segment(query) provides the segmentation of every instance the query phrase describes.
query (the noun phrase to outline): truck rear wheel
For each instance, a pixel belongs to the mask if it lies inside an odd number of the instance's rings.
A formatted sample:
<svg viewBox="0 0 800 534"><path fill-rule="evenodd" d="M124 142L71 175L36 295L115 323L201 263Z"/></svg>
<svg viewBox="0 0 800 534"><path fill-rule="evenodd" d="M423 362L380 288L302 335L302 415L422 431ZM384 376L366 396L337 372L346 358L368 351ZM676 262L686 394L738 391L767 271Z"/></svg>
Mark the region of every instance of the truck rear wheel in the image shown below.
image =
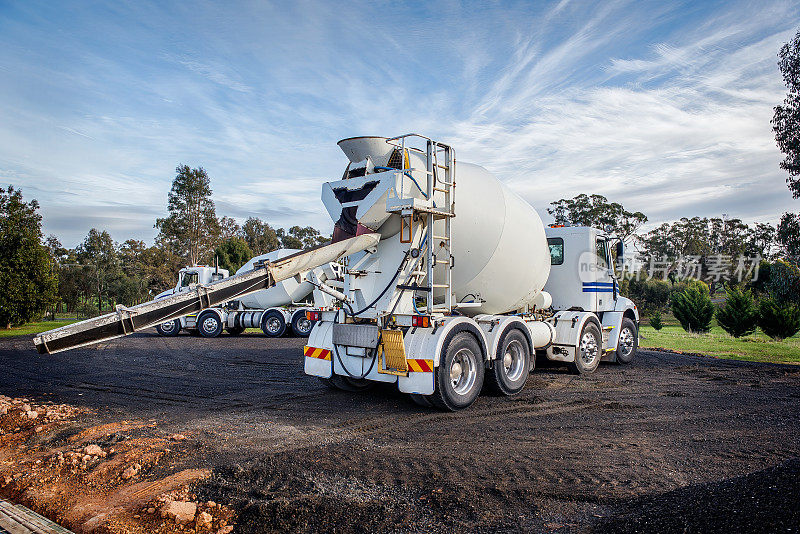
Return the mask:
<svg viewBox="0 0 800 534"><path fill-rule="evenodd" d="M459 332L449 341L441 358L440 363L436 370L436 390L430 398L431 402L437 407L444 410L454 411L466 408L476 400L483 386L485 367L481 348L474 336L467 332Z"/></svg>
<svg viewBox="0 0 800 534"><path fill-rule="evenodd" d="M600 331L596 324L591 321L587 321L584 325L578 343L576 350L575 361L569 364L570 370L576 374L588 374L594 372L599 365L602 355L602 339Z"/></svg>
<svg viewBox="0 0 800 534"><path fill-rule="evenodd" d="M494 360L492 369L487 374L487 384L493 393L511 396L518 394L523 390L529 374L531 358L527 339L519 329L515 328L506 333L496 359Z"/></svg>
<svg viewBox="0 0 800 534"><path fill-rule="evenodd" d="M305 309L295 311L292 317L291 324L293 334L299 337L309 337L315 323L307 319Z"/></svg>
<svg viewBox="0 0 800 534"><path fill-rule="evenodd" d="M214 338L219 336L223 330L223 326L222 322L217 314L211 311L201 314L197 319L197 328L201 336L208 338Z"/></svg>
<svg viewBox="0 0 800 534"><path fill-rule="evenodd" d="M629 318L624 318L621 324L619 339L617 344L616 359L618 363L626 364L632 361L638 349L638 333L635 323Z"/></svg>
<svg viewBox="0 0 800 534"><path fill-rule="evenodd" d="M180 319L176 319L174 320L165 322L160 324L155 327L159 335L166 337L170 337L177 336L181 329Z"/></svg>
<svg viewBox="0 0 800 534"><path fill-rule="evenodd" d="M272 310L264 313L261 319L260 326L265 335L269 337L281 337L286 331L287 325L284 317L282 313L276 310Z"/></svg>

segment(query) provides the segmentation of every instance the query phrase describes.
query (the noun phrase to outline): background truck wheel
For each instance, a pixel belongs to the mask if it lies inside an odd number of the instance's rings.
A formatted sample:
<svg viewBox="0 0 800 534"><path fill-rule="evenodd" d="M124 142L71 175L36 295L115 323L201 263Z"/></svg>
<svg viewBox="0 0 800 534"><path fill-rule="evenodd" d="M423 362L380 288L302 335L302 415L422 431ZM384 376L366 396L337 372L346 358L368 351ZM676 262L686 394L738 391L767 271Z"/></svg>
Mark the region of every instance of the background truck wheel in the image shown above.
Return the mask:
<svg viewBox="0 0 800 534"><path fill-rule="evenodd" d="M429 395L413 394L413 393L409 395L413 402L418 405L424 407L429 408L433 407L433 403L432 405Z"/></svg>
<svg viewBox="0 0 800 534"><path fill-rule="evenodd" d="M341 390L351 392L359 392L369 390L374 386L374 382L363 379L354 379L346 376L334 375L329 379L328 379L333 386Z"/></svg>
<svg viewBox="0 0 800 534"><path fill-rule="evenodd" d="M267 312L262 316L260 324L262 331L269 337L281 337L286 331L287 326L283 314L276 310L272 310Z"/></svg>
<svg viewBox="0 0 800 534"><path fill-rule="evenodd" d="M630 318L624 318L621 324L621 328L616 353L616 359L618 363L626 364L632 361L638 349L638 332L635 324Z"/></svg>
<svg viewBox="0 0 800 534"><path fill-rule="evenodd" d="M201 336L209 338L219 337L223 329L223 325L219 317L213 312L207 312L200 315L197 320L197 327Z"/></svg>
<svg viewBox="0 0 800 534"><path fill-rule="evenodd" d="M227 328L227 332L231 335L233 336L237 336L244 332L245 329L242 327L237 327L239 326L235 327Z"/></svg>
<svg viewBox="0 0 800 534"><path fill-rule="evenodd" d="M575 361L569 364L570 370L576 374L588 374L594 372L599 365L602 354L602 339L600 330L594 322L587 321L584 326L578 341L577 351Z"/></svg>
<svg viewBox="0 0 800 534"><path fill-rule="evenodd" d="M162 336L168 337L177 336L181 329L180 319L176 319L174 320L165 322L158 325L156 327L157 332Z"/></svg>
<svg viewBox="0 0 800 534"><path fill-rule="evenodd" d="M521 392L524 387L530 371L530 363L531 359L529 347L526 337L519 329L514 329L507 332L503 340L501 349L493 363L493 368L487 372L487 384L492 392L499 395L513 396Z"/></svg>
<svg viewBox="0 0 800 534"><path fill-rule="evenodd" d="M306 318L306 309L295 311L292 317L291 324L293 334L299 337L309 337L314 325L314 323Z"/></svg>
<svg viewBox="0 0 800 534"><path fill-rule="evenodd" d="M483 386L485 368L483 355L480 346L475 338L469 332L460 332L455 335L447 345L446 349L436 370L436 390L431 397L431 402L437 407L444 410L455 411L468 407L476 400Z"/></svg>

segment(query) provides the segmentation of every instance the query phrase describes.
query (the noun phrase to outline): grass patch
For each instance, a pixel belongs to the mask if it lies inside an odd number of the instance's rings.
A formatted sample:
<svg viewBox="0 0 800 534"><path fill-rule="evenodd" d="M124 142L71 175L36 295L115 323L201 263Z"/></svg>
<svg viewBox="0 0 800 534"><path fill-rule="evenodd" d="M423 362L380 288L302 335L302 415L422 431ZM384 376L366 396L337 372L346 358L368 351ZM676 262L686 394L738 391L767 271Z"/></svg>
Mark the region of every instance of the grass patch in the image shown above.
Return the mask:
<svg viewBox="0 0 800 534"><path fill-rule="evenodd" d="M776 363L800 363L800 335L781 341L775 341L759 331L752 335L740 338L733 338L718 326L713 326L708 334L697 334L685 332L679 325L667 324L658 332L643 320L640 331L641 335L640 344L641 348L663 348L683 352L704 354L720 358Z"/></svg>
<svg viewBox="0 0 800 534"><path fill-rule="evenodd" d="M0 337L10 337L36 334L77 322L73 319L68 320L45 321L28 323L21 326L13 327L10 329L0 329Z"/></svg>

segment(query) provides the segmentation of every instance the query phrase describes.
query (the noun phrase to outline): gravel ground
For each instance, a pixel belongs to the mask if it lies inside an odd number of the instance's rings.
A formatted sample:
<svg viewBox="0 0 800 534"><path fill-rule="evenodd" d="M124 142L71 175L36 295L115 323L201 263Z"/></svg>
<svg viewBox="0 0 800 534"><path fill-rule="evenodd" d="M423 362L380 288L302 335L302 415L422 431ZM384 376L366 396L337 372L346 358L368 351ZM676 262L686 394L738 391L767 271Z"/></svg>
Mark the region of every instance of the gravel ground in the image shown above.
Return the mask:
<svg viewBox="0 0 800 534"><path fill-rule="evenodd" d="M798 479L800 445L800 367L752 363L644 351L628 366L604 365L593 376L574 377L561 368L536 369L522 394L512 399L483 396L468 410L453 414L422 409L388 386L357 394L330 390L302 372L302 339L267 339L256 335L207 339L186 335L171 339L143 333L95 347L49 356L35 355L30 337L0 340L0 394L91 408L98 422L136 418L158 421L160 430L186 433L188 454L178 468L211 467L214 473L194 488L199 498L230 504L239 514L237 531L359 532L514 531L569 532L610 531L672 532L793 531L800 529Z"/></svg>

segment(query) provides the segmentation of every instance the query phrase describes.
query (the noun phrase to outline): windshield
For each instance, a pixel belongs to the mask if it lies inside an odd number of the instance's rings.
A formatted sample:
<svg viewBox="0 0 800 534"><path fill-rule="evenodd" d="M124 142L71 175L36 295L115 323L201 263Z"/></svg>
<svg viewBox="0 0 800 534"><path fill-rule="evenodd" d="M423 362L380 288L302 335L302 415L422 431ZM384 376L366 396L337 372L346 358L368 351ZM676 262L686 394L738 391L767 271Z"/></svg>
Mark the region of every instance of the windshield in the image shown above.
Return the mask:
<svg viewBox="0 0 800 534"><path fill-rule="evenodd" d="M183 272L180 282L180 287L187 287L192 284L197 284L199 280L199 274L196 272Z"/></svg>

